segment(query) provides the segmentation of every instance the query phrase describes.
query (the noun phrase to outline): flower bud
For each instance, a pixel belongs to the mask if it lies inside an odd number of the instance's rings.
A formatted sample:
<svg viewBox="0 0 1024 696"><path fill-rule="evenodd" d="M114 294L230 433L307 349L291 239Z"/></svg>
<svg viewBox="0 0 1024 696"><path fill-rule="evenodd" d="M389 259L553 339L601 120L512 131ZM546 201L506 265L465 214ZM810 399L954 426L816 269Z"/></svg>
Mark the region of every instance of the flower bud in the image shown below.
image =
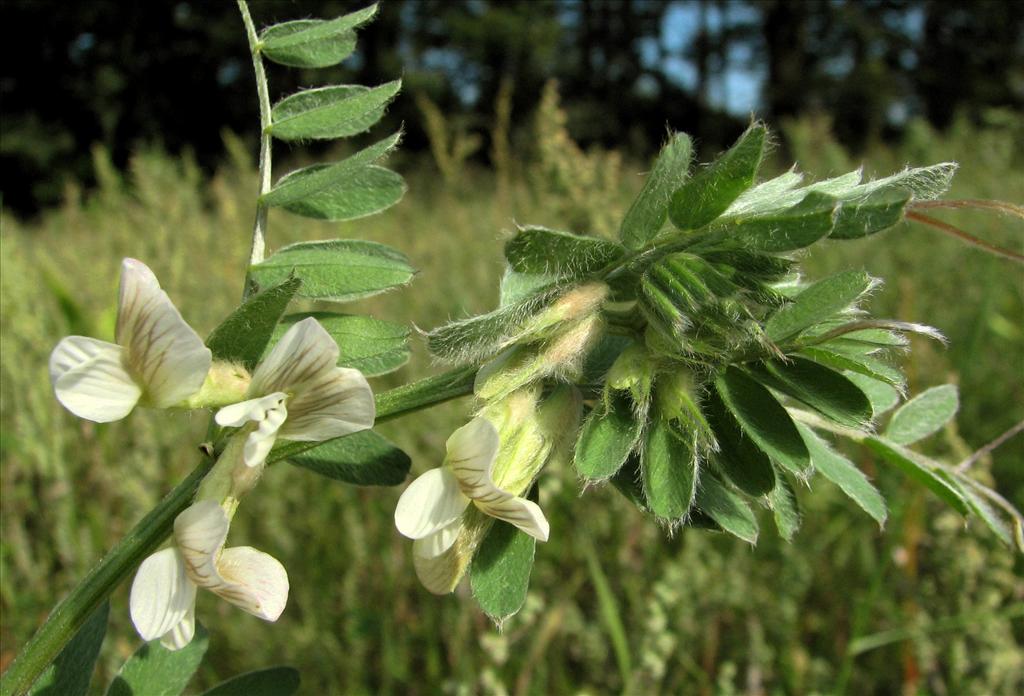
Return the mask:
<svg viewBox="0 0 1024 696"><path fill-rule="evenodd" d="M563 325L586 317L597 312L609 294L609 286L600 282L589 282L571 289L532 319L524 328L523 335L527 340L545 339L562 332Z"/></svg>
<svg viewBox="0 0 1024 696"><path fill-rule="evenodd" d="M486 401L503 399L516 390L542 379L552 377L571 380L579 376L586 355L603 333L604 321L596 312L576 322L541 345L517 345L505 350L490 362L484 365L478 373L474 387L475 395Z"/></svg>
<svg viewBox="0 0 1024 696"><path fill-rule="evenodd" d="M641 409L645 410L650 400L650 395L653 384L656 364L653 357L644 345L640 343L631 343L616 359L609 371L606 380L607 386L615 390L629 391L634 401Z"/></svg>
<svg viewBox="0 0 1024 696"><path fill-rule="evenodd" d="M692 374L682 366L673 368L671 372L663 373L657 377L656 398L658 410L664 419L677 421L682 427L694 432L698 442L710 445L714 441L711 429L699 406L699 399Z"/></svg>

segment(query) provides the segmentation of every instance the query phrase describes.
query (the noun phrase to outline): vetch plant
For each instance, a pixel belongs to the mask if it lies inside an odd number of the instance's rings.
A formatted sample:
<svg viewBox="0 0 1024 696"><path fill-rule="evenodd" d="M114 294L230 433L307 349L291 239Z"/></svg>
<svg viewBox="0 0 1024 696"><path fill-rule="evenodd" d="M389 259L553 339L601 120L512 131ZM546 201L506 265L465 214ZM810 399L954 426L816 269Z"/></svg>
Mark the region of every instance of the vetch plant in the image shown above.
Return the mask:
<svg viewBox="0 0 1024 696"><path fill-rule="evenodd" d="M300 241L267 255L270 208L322 220L351 220L378 213L402 199L402 177L378 164L401 139L398 132L345 158L272 178L272 142L345 138L371 129L400 89L398 80L378 86L340 85L303 90L271 105L264 61L308 69L335 65L353 53L357 28L374 17L376 5L336 19L286 22L257 33L245 2L239 2L254 65L261 118L260 187L242 303L203 341L184 321L147 267L131 258L123 263L116 343L70 336L55 348L50 365L55 395L76 416L103 423L128 416L135 406L211 411L209 430L197 468L150 512L57 607L3 675L2 695L54 689L67 694L84 694L106 629L107 597L136 570L129 603L131 619L146 644L124 665L111 690L183 692L210 639L193 614L200 587L269 622L286 612L289 574L271 555L247 546L226 546L232 520L269 466L282 462L354 485L399 485L408 479L410 458L370 428L376 423L462 396L475 396L466 423L449 437L441 467L426 466L401 495L394 516L397 532L412 540L412 569L431 593L451 593L466 576L475 601L498 623L519 611L525 599L538 542L569 532L551 525L537 501L545 467L572 467L585 487L610 485L671 534L712 529L755 543L760 533L759 508L766 508L783 538L794 538L802 520L797 495L820 472L882 526L888 516L885 500L865 475L831 443L838 436L860 444L966 517L977 516L1007 545L1024 550L1024 517L1004 498L972 477L968 462L955 468L911 449L955 416L959 396L952 385L936 386L905 402L906 380L889 356L907 347L910 333L943 340L928 326L873 317L862 307L881 281L853 268L819 280L802 276L800 254L810 246L872 236L941 203L957 166L946 162L866 182L859 171L809 184L795 171L758 181L770 134L754 122L732 147L708 166L694 167L687 135L671 134L613 238L522 226L505 246L506 266L496 310L436 328L425 336L431 354L455 368L375 395L365 379L398 369L408 359L407 327L340 312L287 313L295 297L340 304L404 287L416 273L402 252L365 240ZM218 685L216 693L292 693L299 687L295 670L274 667ZM374 346L369 356L346 357L348 341Z"/></svg>

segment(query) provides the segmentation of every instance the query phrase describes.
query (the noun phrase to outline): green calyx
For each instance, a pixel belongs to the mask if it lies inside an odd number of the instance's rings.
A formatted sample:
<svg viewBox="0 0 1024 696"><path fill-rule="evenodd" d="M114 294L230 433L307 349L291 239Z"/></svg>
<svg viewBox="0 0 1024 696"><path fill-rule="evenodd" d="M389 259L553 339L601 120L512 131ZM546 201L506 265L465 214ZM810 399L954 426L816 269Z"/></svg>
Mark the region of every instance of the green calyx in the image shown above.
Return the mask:
<svg viewBox="0 0 1024 696"><path fill-rule="evenodd" d="M247 396L247 392L252 378L248 370L238 363L221 361L214 361L208 373L200 390L186 401L183 405L187 409L219 408L245 400Z"/></svg>

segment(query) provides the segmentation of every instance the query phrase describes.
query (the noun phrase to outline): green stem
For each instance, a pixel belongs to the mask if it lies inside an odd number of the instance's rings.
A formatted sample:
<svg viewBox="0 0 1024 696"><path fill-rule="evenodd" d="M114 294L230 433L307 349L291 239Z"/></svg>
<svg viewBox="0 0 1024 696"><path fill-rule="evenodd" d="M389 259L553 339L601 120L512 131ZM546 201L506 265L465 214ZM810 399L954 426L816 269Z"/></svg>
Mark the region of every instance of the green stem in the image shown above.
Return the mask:
<svg viewBox="0 0 1024 696"><path fill-rule="evenodd" d="M259 103L261 134L259 162L259 193L257 198L255 219L248 268L262 261L265 255L268 207L263 201L263 196L271 190L272 157L271 112L268 85L260 52L259 40L245 0L238 0L238 6L245 26L253 64ZM247 271L243 300L255 292L255 288Z"/></svg>
<svg viewBox="0 0 1024 696"><path fill-rule="evenodd" d="M24 694L93 612L134 569L144 558L157 549L170 533L175 519L191 502L200 483L212 466L212 461L204 460L124 537L52 612L0 679L0 696L11 696ZM394 419L449 400L472 393L475 368L465 367L413 382L377 395L377 422ZM302 445L300 452L323 443L288 443Z"/></svg>

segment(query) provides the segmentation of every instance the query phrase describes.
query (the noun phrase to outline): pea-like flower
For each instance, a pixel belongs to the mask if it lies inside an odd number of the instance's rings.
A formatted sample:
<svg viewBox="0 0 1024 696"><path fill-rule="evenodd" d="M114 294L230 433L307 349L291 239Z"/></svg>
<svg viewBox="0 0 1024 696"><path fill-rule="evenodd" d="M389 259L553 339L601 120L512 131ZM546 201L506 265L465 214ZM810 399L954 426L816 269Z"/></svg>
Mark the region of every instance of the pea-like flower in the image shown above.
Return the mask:
<svg viewBox="0 0 1024 696"><path fill-rule="evenodd" d="M49 361L50 378L58 400L75 415L96 422L110 422L126 417L137 404L161 408L179 405L201 388L212 361L211 352L174 306L150 269L138 260L127 258L122 263L116 332L116 344L81 336L65 337L54 350Z"/></svg>
<svg viewBox="0 0 1024 696"><path fill-rule="evenodd" d="M414 540L414 556L428 558L440 556L455 543L459 533L461 515L471 503L487 515L506 521L538 540L547 541L549 534L549 523L536 503L501 489L494 482L492 474L500 443L498 431L485 417L478 417L452 433L447 442L447 456L442 466L426 472L413 481L400 497L395 514L395 523L400 533Z"/></svg>
<svg viewBox="0 0 1024 696"><path fill-rule="evenodd" d="M173 650L182 648L191 641L195 630L195 606L197 589L202 587L261 619L275 622L286 606L289 589L287 573L281 563L269 555L250 547L224 548L230 524L228 515L217 501L205 500L194 504L179 515L174 524L175 546L153 553L139 567L130 591L130 615L138 632L145 641L160 639L164 646Z"/></svg>
<svg viewBox="0 0 1024 696"><path fill-rule="evenodd" d="M243 452L243 460L248 467L256 467L262 464L277 438L299 441L321 441L343 436L372 427L375 416L374 396L365 378L359 370L337 367L339 348L326 331L313 317L298 322L289 329L254 372L244 401L220 409L214 418L220 426L245 427L249 429Z"/></svg>

